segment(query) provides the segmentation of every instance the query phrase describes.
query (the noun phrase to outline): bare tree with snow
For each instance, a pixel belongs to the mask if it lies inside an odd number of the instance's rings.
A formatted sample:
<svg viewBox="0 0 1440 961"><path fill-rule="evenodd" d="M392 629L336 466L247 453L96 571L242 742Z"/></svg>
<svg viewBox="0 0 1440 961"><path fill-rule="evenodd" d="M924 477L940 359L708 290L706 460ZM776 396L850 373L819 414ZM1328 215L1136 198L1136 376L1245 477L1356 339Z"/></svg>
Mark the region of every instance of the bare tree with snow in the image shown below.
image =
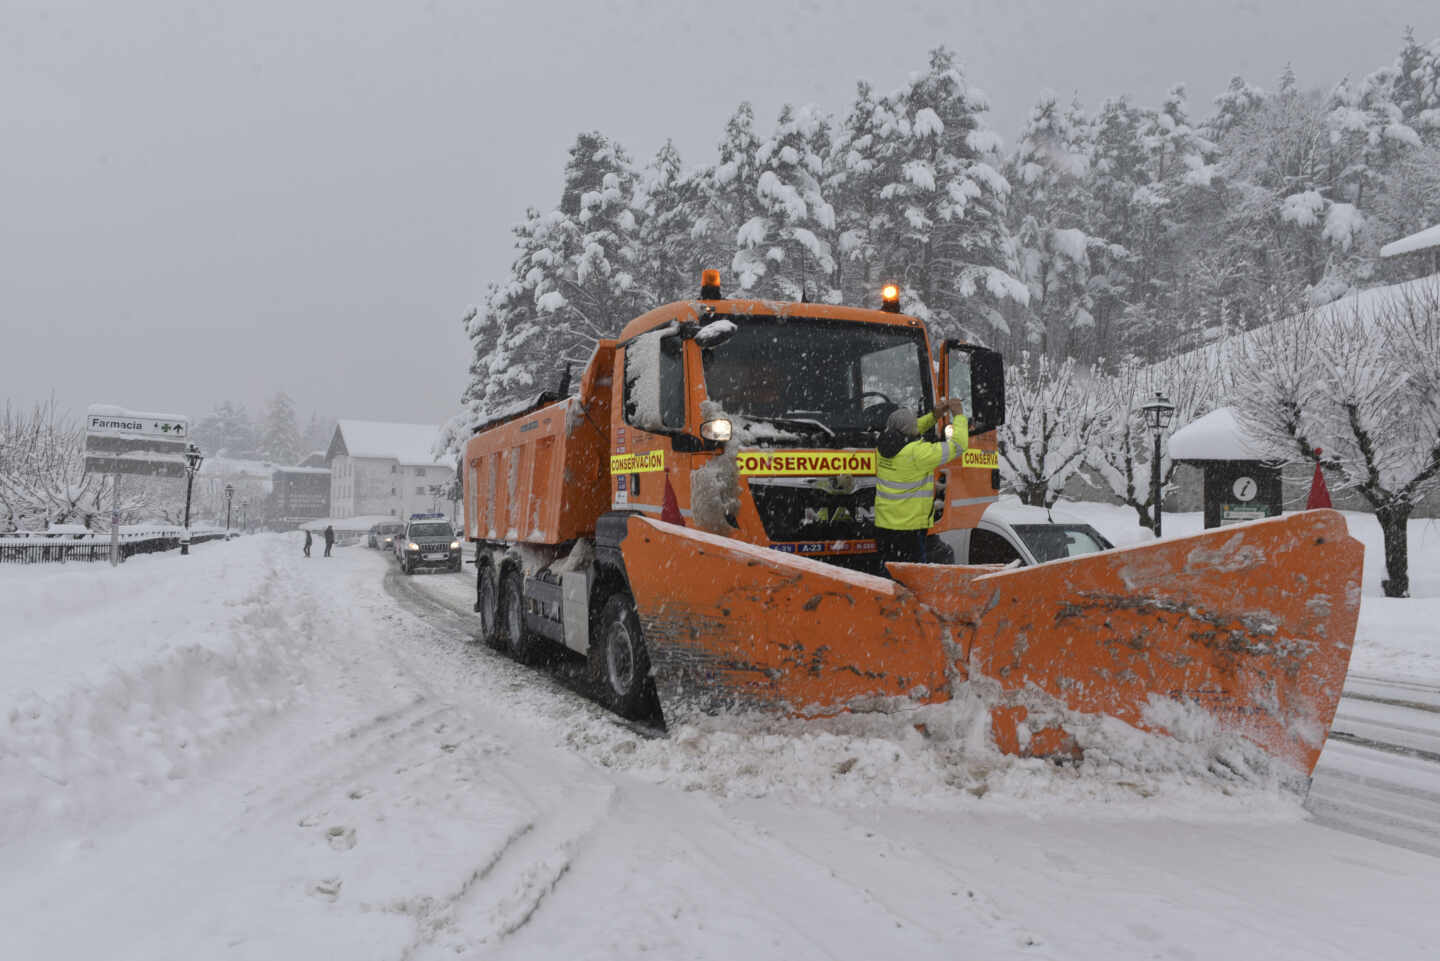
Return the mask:
<svg viewBox="0 0 1440 961"><path fill-rule="evenodd" d="M1073 357L1059 362L1023 351L1019 364L1011 366L1007 375L1007 416L999 437L1001 477L1016 488L1024 504L1049 508L1059 498L1068 482L1085 463L1086 454L1106 419L1109 400L1097 387L1099 376L1094 368L1078 371Z"/></svg>
<svg viewBox="0 0 1440 961"><path fill-rule="evenodd" d="M1160 392L1174 405L1173 426L1184 426L1214 406L1219 379L1218 365L1207 354L1201 353L1148 365L1133 357L1121 364L1116 372L1103 378L1100 389L1105 398L1106 417L1086 454L1087 463L1121 502L1135 510L1140 527L1153 527L1155 509L1152 468L1154 457L1153 435L1145 420L1142 408ZM1163 446L1159 467L1162 493L1172 480L1176 465Z"/></svg>
<svg viewBox="0 0 1440 961"><path fill-rule="evenodd" d="M1407 522L1419 500L1440 486L1440 280L1434 278L1365 293L1319 310L1307 310L1293 318L1256 332L1238 363L1239 408L1259 439L1280 457L1320 463L1332 480L1332 489L1354 491L1374 509L1383 534L1387 577L1382 586L1387 597L1405 597L1409 594Z"/></svg>

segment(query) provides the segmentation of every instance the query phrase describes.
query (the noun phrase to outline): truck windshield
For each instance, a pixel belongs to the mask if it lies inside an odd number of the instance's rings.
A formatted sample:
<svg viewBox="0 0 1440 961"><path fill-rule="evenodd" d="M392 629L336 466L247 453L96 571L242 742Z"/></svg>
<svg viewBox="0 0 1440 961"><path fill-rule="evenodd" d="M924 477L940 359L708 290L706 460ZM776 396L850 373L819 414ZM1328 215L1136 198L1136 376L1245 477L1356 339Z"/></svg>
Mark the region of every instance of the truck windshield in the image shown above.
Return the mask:
<svg viewBox="0 0 1440 961"><path fill-rule="evenodd" d="M818 422L829 435L880 430L897 405L921 412L931 408L931 390L924 335L919 329L844 321L789 316L785 317L735 317L738 329L722 344L702 351L707 396L730 413L779 422L791 422L801 431Z"/></svg>
<svg viewBox="0 0 1440 961"><path fill-rule="evenodd" d="M452 531L449 523L438 522L432 523L411 524L410 533L411 538L424 537L443 537L448 538L452 536Z"/></svg>

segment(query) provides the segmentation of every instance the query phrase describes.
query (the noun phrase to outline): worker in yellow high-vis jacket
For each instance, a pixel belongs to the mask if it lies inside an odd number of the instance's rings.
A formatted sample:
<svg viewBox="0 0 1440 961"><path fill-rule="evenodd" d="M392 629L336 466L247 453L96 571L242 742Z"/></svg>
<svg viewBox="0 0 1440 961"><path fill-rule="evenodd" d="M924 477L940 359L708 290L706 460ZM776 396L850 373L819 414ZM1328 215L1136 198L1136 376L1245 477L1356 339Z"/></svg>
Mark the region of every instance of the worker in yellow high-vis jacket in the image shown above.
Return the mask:
<svg viewBox="0 0 1440 961"><path fill-rule="evenodd" d="M943 399L933 411L919 417L912 411L902 407L891 413L877 445L878 455L875 512L877 539L883 560L925 563L927 532L933 526L934 474L941 465L960 456L968 445L968 423L959 400ZM938 442L927 442L919 437L947 413L954 414L952 437Z"/></svg>

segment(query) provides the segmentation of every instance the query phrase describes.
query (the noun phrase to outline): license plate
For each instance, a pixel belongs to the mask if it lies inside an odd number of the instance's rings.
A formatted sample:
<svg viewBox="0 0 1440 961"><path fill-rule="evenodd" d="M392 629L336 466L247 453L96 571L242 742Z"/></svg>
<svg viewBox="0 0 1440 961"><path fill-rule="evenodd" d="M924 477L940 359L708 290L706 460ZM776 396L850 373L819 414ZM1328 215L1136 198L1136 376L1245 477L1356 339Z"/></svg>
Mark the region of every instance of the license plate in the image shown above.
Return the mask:
<svg viewBox="0 0 1440 961"><path fill-rule="evenodd" d="M423 559L428 560L446 560L449 556L444 553L427 553L423 555Z"/></svg>

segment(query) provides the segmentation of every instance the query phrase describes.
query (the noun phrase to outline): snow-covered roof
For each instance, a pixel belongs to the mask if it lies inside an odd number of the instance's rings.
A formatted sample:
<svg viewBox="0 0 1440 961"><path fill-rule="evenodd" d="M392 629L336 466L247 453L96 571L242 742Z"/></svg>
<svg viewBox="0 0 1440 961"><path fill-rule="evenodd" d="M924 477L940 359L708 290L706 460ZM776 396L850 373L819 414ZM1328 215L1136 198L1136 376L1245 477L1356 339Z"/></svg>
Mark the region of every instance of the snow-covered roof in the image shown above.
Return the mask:
<svg viewBox="0 0 1440 961"><path fill-rule="evenodd" d="M394 458L402 465L415 466L453 466L436 456L435 450L441 437L441 426L350 420L340 420L335 431L342 446L338 451L332 443L331 455L343 452L352 457L373 458Z"/></svg>
<svg viewBox="0 0 1440 961"><path fill-rule="evenodd" d="M1440 224L1433 226L1385 245L1380 250L1381 258L1387 258L1434 247L1440 247Z"/></svg>
<svg viewBox="0 0 1440 961"><path fill-rule="evenodd" d="M1237 460L1248 461L1269 460L1246 432L1238 420L1234 408L1222 407L1177 430L1170 439L1169 450L1172 459L1189 461L1212 460Z"/></svg>

